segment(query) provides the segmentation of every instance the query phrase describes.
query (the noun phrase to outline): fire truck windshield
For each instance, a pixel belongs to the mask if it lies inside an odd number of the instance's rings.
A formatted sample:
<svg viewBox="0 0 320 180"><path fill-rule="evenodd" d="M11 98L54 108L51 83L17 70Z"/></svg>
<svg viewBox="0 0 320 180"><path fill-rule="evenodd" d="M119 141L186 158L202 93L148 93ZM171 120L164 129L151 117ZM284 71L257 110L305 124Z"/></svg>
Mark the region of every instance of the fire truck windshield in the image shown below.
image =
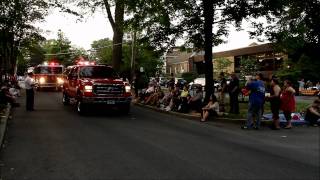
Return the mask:
<svg viewBox="0 0 320 180"><path fill-rule="evenodd" d="M116 72L112 68L105 66L85 66L80 69L80 77L89 78L117 78L119 77Z"/></svg>
<svg viewBox="0 0 320 180"><path fill-rule="evenodd" d="M57 67L43 66L39 66L35 68L34 71L35 74L62 74L63 68L64 67L59 67L59 66Z"/></svg>

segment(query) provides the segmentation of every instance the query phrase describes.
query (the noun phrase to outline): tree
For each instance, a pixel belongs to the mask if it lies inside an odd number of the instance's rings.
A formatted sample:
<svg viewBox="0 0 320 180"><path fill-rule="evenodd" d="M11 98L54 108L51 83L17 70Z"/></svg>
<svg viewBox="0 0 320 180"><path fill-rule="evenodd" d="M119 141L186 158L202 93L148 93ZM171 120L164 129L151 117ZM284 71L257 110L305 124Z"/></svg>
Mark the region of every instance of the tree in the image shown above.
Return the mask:
<svg viewBox="0 0 320 180"><path fill-rule="evenodd" d="M57 35L57 39L51 39L43 42L43 47L46 53L46 56L45 61L53 61L51 60L57 61L62 64L65 65L69 65L73 64L72 60L71 55L73 52L71 45L71 42L66 38L61 30L59 30Z"/></svg>
<svg viewBox="0 0 320 180"><path fill-rule="evenodd" d="M113 45L112 40L111 40L107 38L106 39L102 39L95 41L91 44L91 48L93 49L93 54L94 58L98 60L99 62L108 64L112 64L112 47Z"/></svg>
<svg viewBox="0 0 320 180"><path fill-rule="evenodd" d="M18 56L22 47L27 46L28 43L35 39L40 39L40 36L35 28L31 24L32 22L43 19L44 16L48 7L48 3L43 0L36 0L32 1L22 0L7 0L0 2L0 16L1 14L0 23L0 61L2 69L1 68L0 77L3 74L9 74L13 75L15 70L16 62Z"/></svg>
<svg viewBox="0 0 320 180"><path fill-rule="evenodd" d="M182 73L181 77L189 83L193 81L193 80L197 78L198 74L195 72L184 72L186 73Z"/></svg>
<svg viewBox="0 0 320 180"><path fill-rule="evenodd" d="M220 74L222 72L227 71L227 68L231 66L232 63L233 62L226 58L218 58L214 60L214 64L216 65L216 71L217 73L215 74Z"/></svg>
<svg viewBox="0 0 320 180"><path fill-rule="evenodd" d="M161 67L160 54L154 49L147 44L144 44L138 41L137 43L136 54L135 66L138 68L140 67L144 67L145 73L149 76L155 76L156 72L159 71L160 67ZM100 63L110 64L112 63L111 59L112 55L112 47L113 41L107 38L105 39L101 39L93 42L91 46L94 51L94 58L98 59ZM131 64L132 53L133 53L129 42L125 42L123 45L122 55L123 59L123 63L120 69L122 71L120 72L124 72L128 75L125 76L130 76Z"/></svg>
<svg viewBox="0 0 320 180"><path fill-rule="evenodd" d="M137 6L129 6L129 11L132 18L127 21L137 25L139 27L143 27L143 34L145 39L149 40L152 45L161 49L168 49L168 46L174 45L175 41L180 38L184 38L186 41L186 45L192 46L195 50L205 50L205 55L206 99L207 101L213 92L213 82L212 47L223 42L222 37L227 36L228 34L228 26L233 23L236 27L240 27L242 20L250 16L258 16L260 12L260 5L266 1L260 0L255 1L231 0L226 1L224 0L177 0L173 1L167 0L160 1L152 0L132 0L131 3Z"/></svg>
<svg viewBox="0 0 320 180"><path fill-rule="evenodd" d="M102 9L106 11L109 22L113 30L113 38L112 57L112 65L116 70L120 70L120 68L122 61L122 44L124 32L124 17L127 0L93 0L89 1L85 0L74 0L72 1L77 2L77 5L84 8L89 9L93 12L94 12L98 9ZM114 6L114 14L112 14L112 9Z"/></svg>
<svg viewBox="0 0 320 180"><path fill-rule="evenodd" d="M13 75L15 70L16 62L18 57L25 54L20 52L34 42L43 40L43 38L40 34L38 29L36 29L33 25L34 22L43 20L47 12L48 8L52 7L56 7L60 8L62 12L66 12L76 14L76 13L65 7L60 3L56 0L5 0L0 2L0 65L1 69L0 73L0 77L2 77L2 74L9 74Z"/></svg>
<svg viewBox="0 0 320 180"><path fill-rule="evenodd" d="M245 76L252 76L256 73L258 72L259 68L258 63L257 65L257 60L253 58L247 57L249 58L242 58L240 61L240 73L242 78L245 78Z"/></svg>
<svg viewBox="0 0 320 180"><path fill-rule="evenodd" d="M317 0L306 0L302 1L290 0L273 0L273 6L269 6L265 3L263 7L265 12L269 9L274 10L262 14L268 21L268 23L252 22L253 26L256 27L256 31L250 33L251 35L258 38L263 34L272 42L276 43L277 49L288 54L289 58L290 69L284 66L283 72L290 71L294 72L293 74L281 73L290 76L299 76L307 78L307 79L316 80L320 79L320 75L318 72L320 68L319 58L320 44L320 2Z"/></svg>

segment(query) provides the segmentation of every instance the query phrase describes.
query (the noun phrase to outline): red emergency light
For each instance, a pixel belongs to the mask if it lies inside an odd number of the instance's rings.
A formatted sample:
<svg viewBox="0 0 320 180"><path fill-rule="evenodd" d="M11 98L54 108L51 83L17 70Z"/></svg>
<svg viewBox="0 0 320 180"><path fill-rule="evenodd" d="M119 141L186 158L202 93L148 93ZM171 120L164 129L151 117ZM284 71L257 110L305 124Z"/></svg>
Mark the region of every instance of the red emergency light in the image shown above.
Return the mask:
<svg viewBox="0 0 320 180"><path fill-rule="evenodd" d="M77 65L95 65L95 63L93 60L92 62L88 61L79 61L78 60Z"/></svg>
<svg viewBox="0 0 320 180"><path fill-rule="evenodd" d="M51 66L56 66L60 64L56 62L55 62L49 62L48 65Z"/></svg>

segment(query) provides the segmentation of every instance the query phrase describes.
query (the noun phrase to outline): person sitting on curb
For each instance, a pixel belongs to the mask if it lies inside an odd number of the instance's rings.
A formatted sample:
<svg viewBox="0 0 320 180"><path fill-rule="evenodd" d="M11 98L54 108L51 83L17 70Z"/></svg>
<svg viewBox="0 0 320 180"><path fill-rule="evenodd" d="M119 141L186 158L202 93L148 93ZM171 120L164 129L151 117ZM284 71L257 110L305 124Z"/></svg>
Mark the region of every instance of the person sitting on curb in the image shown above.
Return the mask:
<svg viewBox="0 0 320 180"><path fill-rule="evenodd" d="M148 104L154 106L158 105L159 101L159 99L161 99L164 95L163 91L161 90L160 86L158 86L153 94L150 95L145 102L145 104Z"/></svg>
<svg viewBox="0 0 320 180"><path fill-rule="evenodd" d="M190 110L194 110L200 113L201 112L202 102L203 97L202 86L198 86L200 87L197 87L196 94L193 96L189 98L188 102L189 108Z"/></svg>
<svg viewBox="0 0 320 180"><path fill-rule="evenodd" d="M5 104L9 103L12 107L15 107L19 105L16 102L15 97L10 94L9 89L7 86L8 85L3 85L2 87L1 85L0 96L0 104Z"/></svg>
<svg viewBox="0 0 320 180"><path fill-rule="evenodd" d="M305 121L309 122L309 125L312 126L316 127L318 126L317 122L320 118L320 99L316 99L310 106L309 105L306 111L305 120Z"/></svg>
<svg viewBox="0 0 320 180"><path fill-rule="evenodd" d="M159 100L159 106L162 110L163 109L168 106L172 98L174 93L173 94L173 89L169 88L169 93L166 93L163 97L163 98Z"/></svg>
<svg viewBox="0 0 320 180"><path fill-rule="evenodd" d="M179 97L179 102L177 102L178 104L178 109L177 109L178 111L183 113L187 113L189 108L188 103L188 101L190 97L188 89L188 87L186 84L183 88L183 89Z"/></svg>
<svg viewBox="0 0 320 180"><path fill-rule="evenodd" d="M217 99L215 95L212 95L210 98L210 99L207 105L202 108L202 114L201 118L202 117L200 121L203 122L207 121L209 117L210 116L214 116L214 117L218 116L222 116L223 114L223 112L219 112L219 104Z"/></svg>
<svg viewBox="0 0 320 180"><path fill-rule="evenodd" d="M148 98L149 96L155 92L155 87L151 82L148 87L148 88L145 89L141 91L143 92L139 95L139 98L141 102L141 103L145 103L145 102Z"/></svg>
<svg viewBox="0 0 320 180"><path fill-rule="evenodd" d="M20 90L18 89L20 89L18 85L13 85L15 84L11 85L10 85L9 89L9 93L13 96L16 97L20 97L21 95L20 94Z"/></svg>
<svg viewBox="0 0 320 180"><path fill-rule="evenodd" d="M180 90L179 86L176 86L174 90L173 89L172 94L173 92L172 97L169 104L165 109L166 111L170 111L174 109L177 109L179 104L179 100Z"/></svg>

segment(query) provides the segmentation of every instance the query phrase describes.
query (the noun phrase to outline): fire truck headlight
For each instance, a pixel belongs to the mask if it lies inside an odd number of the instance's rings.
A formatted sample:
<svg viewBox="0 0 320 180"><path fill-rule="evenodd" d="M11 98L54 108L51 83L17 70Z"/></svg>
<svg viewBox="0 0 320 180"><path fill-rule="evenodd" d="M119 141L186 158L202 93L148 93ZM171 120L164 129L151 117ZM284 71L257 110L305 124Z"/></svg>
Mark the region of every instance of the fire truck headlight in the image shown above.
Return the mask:
<svg viewBox="0 0 320 180"><path fill-rule="evenodd" d="M92 92L93 87L89 85L85 85L87 86L84 86L84 92Z"/></svg>
<svg viewBox="0 0 320 180"><path fill-rule="evenodd" d="M64 82L64 80L63 79L58 77L57 80L58 85L59 84L63 84Z"/></svg>
<svg viewBox="0 0 320 180"><path fill-rule="evenodd" d="M46 80L45 79L44 77L40 77L39 82L40 84L44 84Z"/></svg>
<svg viewBox="0 0 320 180"><path fill-rule="evenodd" d="M128 85L125 86L125 91L126 93L130 93L131 91L131 87Z"/></svg>

